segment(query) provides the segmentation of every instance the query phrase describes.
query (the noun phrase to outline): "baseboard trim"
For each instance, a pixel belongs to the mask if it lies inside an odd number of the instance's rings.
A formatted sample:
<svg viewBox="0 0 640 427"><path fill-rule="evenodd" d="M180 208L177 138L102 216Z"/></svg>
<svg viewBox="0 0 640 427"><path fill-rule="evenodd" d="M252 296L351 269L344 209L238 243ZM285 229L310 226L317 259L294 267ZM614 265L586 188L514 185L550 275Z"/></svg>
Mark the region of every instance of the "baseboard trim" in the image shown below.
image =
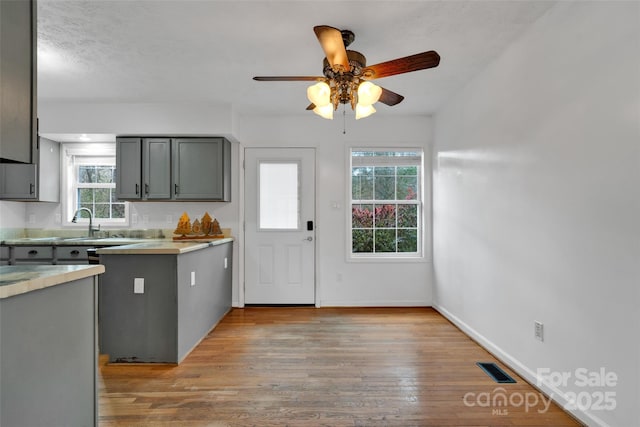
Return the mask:
<svg viewBox="0 0 640 427"><path fill-rule="evenodd" d="M536 373L517 359L489 340L466 323L445 308L436 303L432 303L432 307L469 337L482 347L528 382L532 386L549 397L569 414L581 422L591 426L610 427L607 423L592 414L578 409L572 410L565 409L569 402L565 399L564 394L561 390L544 381L539 385Z"/></svg>
<svg viewBox="0 0 640 427"><path fill-rule="evenodd" d="M432 304L430 300L373 300L351 301L327 300L319 303L316 307L430 307Z"/></svg>

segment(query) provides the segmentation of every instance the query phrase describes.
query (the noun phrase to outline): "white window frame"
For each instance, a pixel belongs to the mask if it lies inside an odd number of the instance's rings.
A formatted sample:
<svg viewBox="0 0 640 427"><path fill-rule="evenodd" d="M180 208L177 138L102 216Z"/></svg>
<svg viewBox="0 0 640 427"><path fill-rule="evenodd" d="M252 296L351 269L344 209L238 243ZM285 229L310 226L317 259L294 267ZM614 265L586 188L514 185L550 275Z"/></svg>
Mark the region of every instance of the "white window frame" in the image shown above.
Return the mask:
<svg viewBox="0 0 640 427"><path fill-rule="evenodd" d="M77 206L77 188L115 188L115 184L82 184L77 182L77 167L81 165L101 165L116 166L115 142L111 143L62 143L62 181L61 202L62 226L72 228L87 228L89 221L86 215L78 216L76 223L71 222ZM129 202L124 202L125 213L123 219L115 219L93 218L94 226L120 228L129 226Z"/></svg>
<svg viewBox="0 0 640 427"><path fill-rule="evenodd" d="M425 150L420 147L381 147L371 146L361 147L347 147L347 164L346 183L347 187L346 208L346 247L347 261L352 262L426 262L425 251L426 231L425 204L426 187L425 168ZM420 154L418 177L417 201L406 204L413 204L418 207L417 220L417 252L413 253L393 252L365 253L354 253L352 246L352 206L354 202L352 198L352 167L362 165L354 165L353 158L353 153L358 151L385 152L415 152ZM371 166L382 166L386 165L401 166L417 165L415 160L403 164L400 157L389 159L371 156ZM380 204L380 201L370 200L362 204ZM396 200L392 203L404 204L404 201Z"/></svg>

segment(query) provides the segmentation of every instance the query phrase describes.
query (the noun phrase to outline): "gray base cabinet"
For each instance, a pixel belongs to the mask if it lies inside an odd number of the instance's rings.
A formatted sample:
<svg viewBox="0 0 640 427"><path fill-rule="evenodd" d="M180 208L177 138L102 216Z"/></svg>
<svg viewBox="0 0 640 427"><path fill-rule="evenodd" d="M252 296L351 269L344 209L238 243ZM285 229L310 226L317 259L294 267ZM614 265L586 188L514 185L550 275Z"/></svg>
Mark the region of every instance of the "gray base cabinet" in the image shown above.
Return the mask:
<svg viewBox="0 0 640 427"><path fill-rule="evenodd" d="M100 254L100 261L107 271L100 277L99 318L100 353L109 355L110 362L180 363L188 354L222 318L231 309L231 276L232 242L177 255L141 254ZM143 278L144 293L134 293L134 282Z"/></svg>
<svg viewBox="0 0 640 427"><path fill-rule="evenodd" d="M58 426L97 426L97 333L96 328L97 280L93 276L82 279L6 298L0 300L0 426L16 426L43 427Z"/></svg>

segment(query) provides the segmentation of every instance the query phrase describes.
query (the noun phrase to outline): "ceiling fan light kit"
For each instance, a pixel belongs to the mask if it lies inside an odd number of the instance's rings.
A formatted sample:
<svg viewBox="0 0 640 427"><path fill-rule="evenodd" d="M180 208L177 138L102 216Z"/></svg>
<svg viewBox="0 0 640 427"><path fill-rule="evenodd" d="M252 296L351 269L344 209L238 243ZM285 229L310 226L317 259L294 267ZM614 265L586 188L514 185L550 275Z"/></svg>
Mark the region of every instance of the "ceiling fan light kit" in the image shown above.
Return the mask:
<svg viewBox="0 0 640 427"><path fill-rule="evenodd" d="M325 53L323 76L288 76L254 77L255 81L317 81L307 89L307 96L311 104L306 108L326 119L333 119L333 111L337 110L339 104L350 104L355 113L356 120L367 117L376 112L373 104L380 102L390 106L400 103L405 97L374 84L370 80L439 66L440 56L434 51L429 51L381 63L367 67L365 55L345 48L355 39L353 32L324 25L314 27L314 31Z"/></svg>

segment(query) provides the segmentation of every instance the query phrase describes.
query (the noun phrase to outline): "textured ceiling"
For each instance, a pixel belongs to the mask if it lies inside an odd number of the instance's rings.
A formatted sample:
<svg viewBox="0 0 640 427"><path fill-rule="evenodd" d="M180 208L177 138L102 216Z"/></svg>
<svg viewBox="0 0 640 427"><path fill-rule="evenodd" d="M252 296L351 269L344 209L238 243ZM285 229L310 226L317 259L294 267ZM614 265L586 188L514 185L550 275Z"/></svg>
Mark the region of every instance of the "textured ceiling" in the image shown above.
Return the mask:
<svg viewBox="0 0 640 427"><path fill-rule="evenodd" d="M312 28L321 24L352 30L357 37L350 48L365 54L369 65L428 50L436 50L442 57L440 67L377 80L378 84L405 96L405 100L395 107L379 106L378 114L431 114L502 51L555 3L543 1L262 1L163 0L143 1L85 0L81 1L38 0L38 90L40 99L67 102L202 102L231 105L236 113L291 114L305 113L307 82L254 82L254 75L321 75L323 54Z"/></svg>

